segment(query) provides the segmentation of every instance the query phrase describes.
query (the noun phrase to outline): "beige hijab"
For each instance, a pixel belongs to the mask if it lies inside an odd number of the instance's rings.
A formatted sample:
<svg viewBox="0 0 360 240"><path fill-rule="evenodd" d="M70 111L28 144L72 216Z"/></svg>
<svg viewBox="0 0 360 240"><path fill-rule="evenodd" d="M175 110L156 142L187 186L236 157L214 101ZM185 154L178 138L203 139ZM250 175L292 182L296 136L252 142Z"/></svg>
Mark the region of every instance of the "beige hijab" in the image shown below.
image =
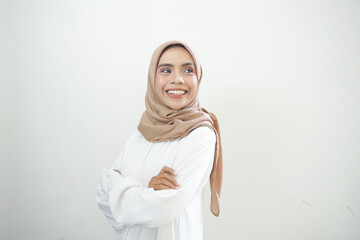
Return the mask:
<svg viewBox="0 0 360 240"><path fill-rule="evenodd" d="M216 116L199 106L198 95L186 106L179 110L173 110L162 103L158 97L155 90L155 81L156 71L160 57L166 47L170 45L179 44L183 45L187 51L191 54L196 68L196 72L199 85L202 77L202 69L200 64L194 53L185 43L177 41L169 41L159 46L152 55L148 73L148 79L146 97L145 101L146 105L146 110L143 114L139 124L138 129L143 136L150 142L163 142L187 136L193 130L201 126L207 126L214 130L217 139L214 158L213 168L210 177L211 199L211 212L217 217L220 212L219 203L220 205L220 196L222 181L222 151L219 125Z"/></svg>

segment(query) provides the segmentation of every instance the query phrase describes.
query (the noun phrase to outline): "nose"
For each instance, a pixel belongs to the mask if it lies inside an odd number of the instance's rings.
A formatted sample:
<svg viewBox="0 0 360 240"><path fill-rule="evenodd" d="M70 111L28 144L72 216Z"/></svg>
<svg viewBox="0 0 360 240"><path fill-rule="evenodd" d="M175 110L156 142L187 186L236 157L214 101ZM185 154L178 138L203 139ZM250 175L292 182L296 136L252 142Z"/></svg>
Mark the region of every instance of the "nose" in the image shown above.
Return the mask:
<svg viewBox="0 0 360 240"><path fill-rule="evenodd" d="M173 78L172 83L177 84L183 84L185 82L182 76L180 75L182 74L177 74L174 76L174 80Z"/></svg>

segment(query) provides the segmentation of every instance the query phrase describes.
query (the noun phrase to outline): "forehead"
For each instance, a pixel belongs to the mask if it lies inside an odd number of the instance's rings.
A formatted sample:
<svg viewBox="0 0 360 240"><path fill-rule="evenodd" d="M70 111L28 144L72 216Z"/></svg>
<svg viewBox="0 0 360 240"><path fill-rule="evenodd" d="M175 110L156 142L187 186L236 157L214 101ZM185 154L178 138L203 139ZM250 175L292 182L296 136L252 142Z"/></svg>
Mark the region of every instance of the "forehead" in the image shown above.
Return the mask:
<svg viewBox="0 0 360 240"><path fill-rule="evenodd" d="M190 62L194 63L193 59L189 52L185 49L181 47L174 47L167 49L160 57L158 65L164 63L170 63L174 64L179 63Z"/></svg>

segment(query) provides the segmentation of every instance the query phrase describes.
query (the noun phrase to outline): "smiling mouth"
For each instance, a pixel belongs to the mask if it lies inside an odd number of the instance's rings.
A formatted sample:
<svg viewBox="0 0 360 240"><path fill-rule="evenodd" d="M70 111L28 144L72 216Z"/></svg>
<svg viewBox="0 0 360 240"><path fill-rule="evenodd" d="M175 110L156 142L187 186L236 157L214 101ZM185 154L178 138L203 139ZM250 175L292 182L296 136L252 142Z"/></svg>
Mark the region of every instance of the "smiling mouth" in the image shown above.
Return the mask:
<svg viewBox="0 0 360 240"><path fill-rule="evenodd" d="M188 91L182 90L168 90L166 91L168 94L175 95L183 95Z"/></svg>
<svg viewBox="0 0 360 240"><path fill-rule="evenodd" d="M187 92L186 90L182 90L178 89L176 90L168 90L164 91L166 92L168 96L175 98L179 98L185 95Z"/></svg>

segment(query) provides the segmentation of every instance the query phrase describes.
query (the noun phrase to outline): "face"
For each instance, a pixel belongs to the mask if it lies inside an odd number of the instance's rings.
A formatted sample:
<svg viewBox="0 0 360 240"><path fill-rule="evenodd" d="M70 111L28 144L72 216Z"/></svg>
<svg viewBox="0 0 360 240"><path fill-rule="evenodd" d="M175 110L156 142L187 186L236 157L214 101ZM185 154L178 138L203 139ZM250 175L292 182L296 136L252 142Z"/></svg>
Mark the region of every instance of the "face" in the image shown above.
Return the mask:
<svg viewBox="0 0 360 240"><path fill-rule="evenodd" d="M155 81L155 88L156 92L163 104L174 110L178 110L189 104L196 96L198 88L198 81L194 62L189 52L181 47L174 47L166 50L160 57L156 72Z"/></svg>

